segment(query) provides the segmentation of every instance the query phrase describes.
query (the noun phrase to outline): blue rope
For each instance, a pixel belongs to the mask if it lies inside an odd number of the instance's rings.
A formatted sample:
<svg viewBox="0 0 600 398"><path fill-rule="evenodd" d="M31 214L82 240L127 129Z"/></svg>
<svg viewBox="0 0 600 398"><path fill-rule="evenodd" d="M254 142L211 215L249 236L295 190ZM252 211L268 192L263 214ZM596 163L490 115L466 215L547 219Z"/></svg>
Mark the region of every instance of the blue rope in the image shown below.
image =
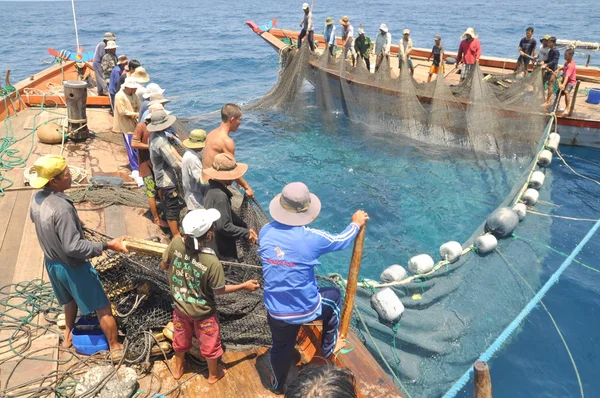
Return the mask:
<svg viewBox="0 0 600 398"><path fill-rule="evenodd" d="M488 362L491 358L502 346L518 327L521 323L538 304L549 290L553 284L557 283L560 276L568 267L594 234L600 226L600 220L598 220L582 240L560 266L539 291L519 314L478 359L482 361ZM473 367L469 367L465 374L445 393L444 398L453 398L461 391L471 378L473 371Z"/></svg>

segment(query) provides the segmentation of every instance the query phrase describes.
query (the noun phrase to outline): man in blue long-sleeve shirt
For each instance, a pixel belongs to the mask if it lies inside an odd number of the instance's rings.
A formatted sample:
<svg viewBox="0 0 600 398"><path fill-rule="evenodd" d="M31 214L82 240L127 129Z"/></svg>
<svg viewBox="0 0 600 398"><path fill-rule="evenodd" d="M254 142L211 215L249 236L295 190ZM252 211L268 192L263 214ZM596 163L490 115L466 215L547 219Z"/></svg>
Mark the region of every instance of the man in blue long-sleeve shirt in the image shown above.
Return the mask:
<svg viewBox="0 0 600 398"><path fill-rule="evenodd" d="M315 276L315 267L320 265L318 259L321 255L345 249L353 242L360 229L369 218L366 212L359 210L352 217L352 221L342 233L334 235L324 231L305 227L320 213L321 203L317 196L309 192L308 187L299 181L285 186L282 192L271 201L269 211L274 221L264 226L259 235L260 252L263 268L265 305L268 312L268 321L272 335L272 346L270 357L273 374L273 391L282 394L292 359L297 334L302 324L318 319L323 321L322 355L328 359L336 350L341 306L341 293L336 287L319 288Z"/></svg>
<svg viewBox="0 0 600 398"><path fill-rule="evenodd" d="M335 48L336 42L336 35L335 37L336 28L334 24L334 21L332 17L328 17L325 22L324 40L329 51L331 56L333 56L333 52Z"/></svg>

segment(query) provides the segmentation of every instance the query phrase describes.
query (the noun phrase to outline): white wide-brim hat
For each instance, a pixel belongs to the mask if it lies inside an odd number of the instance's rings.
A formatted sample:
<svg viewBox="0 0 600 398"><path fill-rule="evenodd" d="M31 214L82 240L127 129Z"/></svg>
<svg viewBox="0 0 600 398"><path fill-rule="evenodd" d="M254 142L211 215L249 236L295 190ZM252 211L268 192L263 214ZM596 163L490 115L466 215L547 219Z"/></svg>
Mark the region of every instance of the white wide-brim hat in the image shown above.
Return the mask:
<svg viewBox="0 0 600 398"><path fill-rule="evenodd" d="M473 38L477 38L477 35L475 33L473 28L471 27L469 27L461 36L461 38L466 37L464 36L469 35Z"/></svg>
<svg viewBox="0 0 600 398"><path fill-rule="evenodd" d="M381 24L379 29L382 31L384 31L386 33L388 32L388 28L386 24Z"/></svg>

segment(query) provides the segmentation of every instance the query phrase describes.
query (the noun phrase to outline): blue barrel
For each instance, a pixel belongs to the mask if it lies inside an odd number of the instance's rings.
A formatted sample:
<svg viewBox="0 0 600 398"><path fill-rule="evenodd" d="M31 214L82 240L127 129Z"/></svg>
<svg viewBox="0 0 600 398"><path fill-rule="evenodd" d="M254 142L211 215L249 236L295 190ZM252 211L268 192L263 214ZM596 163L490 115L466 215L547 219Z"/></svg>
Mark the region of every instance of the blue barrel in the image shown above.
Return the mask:
<svg viewBox="0 0 600 398"><path fill-rule="evenodd" d="M587 102L591 104L599 104L600 102L600 88L591 88L589 91L588 97L586 101Z"/></svg>

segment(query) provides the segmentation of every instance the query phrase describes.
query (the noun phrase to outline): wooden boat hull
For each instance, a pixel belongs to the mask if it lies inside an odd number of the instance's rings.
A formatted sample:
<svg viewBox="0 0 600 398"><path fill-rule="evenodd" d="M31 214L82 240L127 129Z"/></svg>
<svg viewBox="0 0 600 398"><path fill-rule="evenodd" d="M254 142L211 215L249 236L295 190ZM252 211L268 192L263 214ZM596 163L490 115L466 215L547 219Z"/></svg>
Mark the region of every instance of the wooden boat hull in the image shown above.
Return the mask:
<svg viewBox="0 0 600 398"><path fill-rule="evenodd" d="M600 148L600 120L584 119L573 117L558 117L559 132L561 136L561 144ZM288 46L282 39L297 40L299 32L279 29L272 29L268 32L263 32L253 21L246 21L247 25L273 48L280 53ZM497 68L504 70L513 70L516 65L516 60L506 58L488 57L483 57L479 60L481 66ZM592 67L577 67L578 78L600 78L600 68ZM414 58L428 58L429 50L416 48L413 52ZM327 70L328 77L339 85L339 74L332 70ZM319 48L325 48L323 36L315 34L315 40ZM392 54L398 54L398 45L392 45L391 50ZM346 79L353 84L363 85L365 84L351 79ZM422 103L427 104L431 100L426 98L418 98ZM456 53L448 52L445 56L456 56ZM341 92L341 88L332 90L334 94ZM341 45L341 40L338 36L336 44ZM317 84L315 80L309 78L313 84ZM317 67L313 65L313 69Z"/></svg>

